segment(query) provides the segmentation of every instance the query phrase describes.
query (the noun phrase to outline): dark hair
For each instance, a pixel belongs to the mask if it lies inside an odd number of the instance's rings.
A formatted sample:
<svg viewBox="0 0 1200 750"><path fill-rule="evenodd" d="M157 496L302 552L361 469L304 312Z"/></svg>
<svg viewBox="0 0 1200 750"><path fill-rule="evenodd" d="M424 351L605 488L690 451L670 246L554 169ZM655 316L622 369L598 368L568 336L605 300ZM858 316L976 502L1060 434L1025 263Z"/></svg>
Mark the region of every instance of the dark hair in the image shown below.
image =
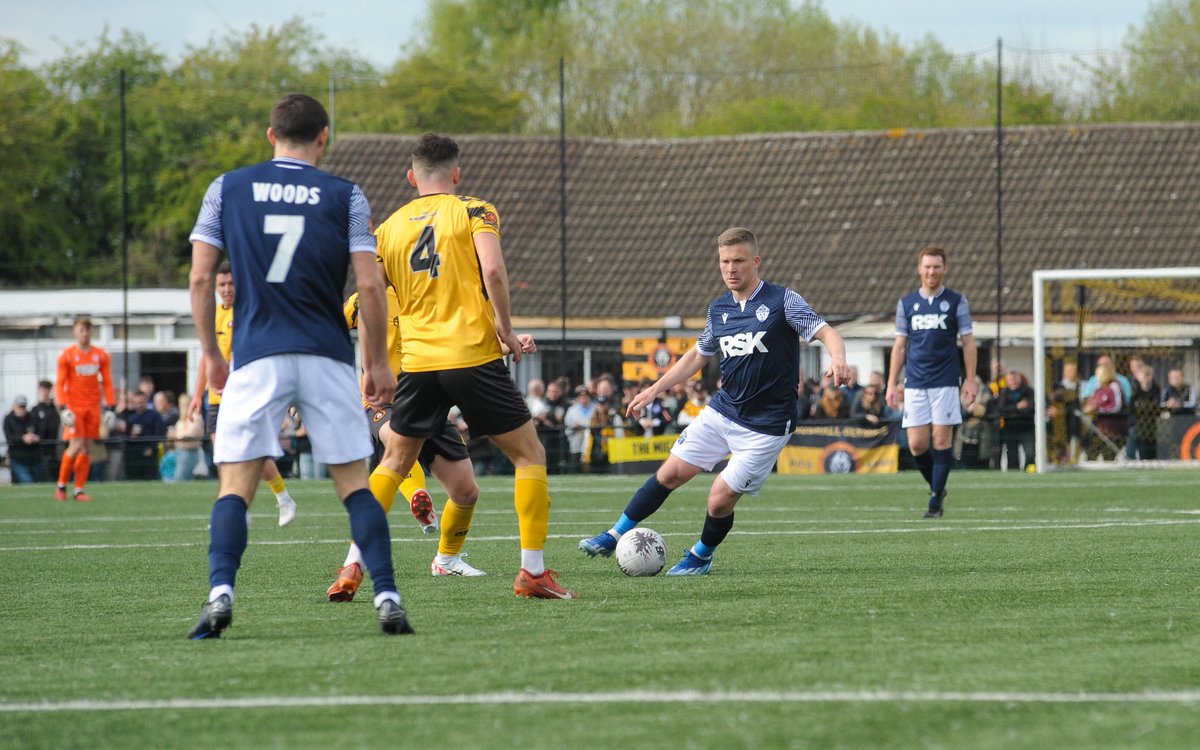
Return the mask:
<svg viewBox="0 0 1200 750"><path fill-rule="evenodd" d="M307 144L316 141L321 132L329 125L328 115L324 107L314 98L306 94L292 93L281 98L272 109L270 124L277 139L294 144Z"/></svg>
<svg viewBox="0 0 1200 750"><path fill-rule="evenodd" d="M232 275L231 267L228 260L223 260L220 264L217 269L216 274L227 274Z"/></svg>
<svg viewBox="0 0 1200 750"><path fill-rule="evenodd" d="M40 380L38 383L38 388L53 389L53 384L48 380Z"/></svg>
<svg viewBox="0 0 1200 750"><path fill-rule="evenodd" d="M452 138L429 132L422 135L413 150L412 155L414 166L419 166L425 169L435 169L452 165L457 161L460 151L458 145Z"/></svg>

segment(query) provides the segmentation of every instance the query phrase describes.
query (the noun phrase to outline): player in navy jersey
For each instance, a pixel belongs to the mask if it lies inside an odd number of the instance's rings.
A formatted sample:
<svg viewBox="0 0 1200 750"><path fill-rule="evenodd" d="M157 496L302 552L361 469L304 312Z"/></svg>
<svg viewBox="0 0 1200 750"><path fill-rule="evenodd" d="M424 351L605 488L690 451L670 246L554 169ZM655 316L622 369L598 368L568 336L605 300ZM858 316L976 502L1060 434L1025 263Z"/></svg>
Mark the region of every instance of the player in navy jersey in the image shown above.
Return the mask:
<svg viewBox="0 0 1200 750"><path fill-rule="evenodd" d="M718 237L719 265L728 292L709 304L705 329L694 346L656 382L632 400L627 412L631 417L664 392L700 371L714 355L720 357L721 387L675 442L669 457L631 498L623 514L612 528L578 544L590 556L611 556L620 537L657 511L673 491L729 455L729 465L714 479L707 502L707 513L699 540L666 575L706 575L710 570L714 551L733 527L735 506L745 492L756 496L772 470L796 423L800 339L822 341L832 359L827 374L836 386L850 381L843 340L795 291L760 280L757 240L749 229L731 227Z"/></svg>
<svg viewBox="0 0 1200 750"><path fill-rule="evenodd" d="M943 513L947 479L953 464L952 444L954 427L962 422L959 390L961 385L961 405L969 407L978 395L975 377L977 354L966 297L942 285L947 267L945 250L939 246L931 245L921 249L918 258L918 273L922 282L920 288L900 299L896 314L896 336L892 351L886 395L887 405L895 410L899 404L899 371L906 366L902 427L906 429L909 448L920 471L930 487L930 500L923 518L940 518ZM958 341L961 337L966 377L960 371Z"/></svg>
<svg viewBox="0 0 1200 750"><path fill-rule="evenodd" d="M352 537L361 549L375 588L375 604L384 634L412 633L395 584L387 517L370 492L364 459L372 453L370 429L360 402L351 341L343 320L341 301L349 264L353 267L358 285L363 366L362 396L375 407L389 401L396 382L387 361L384 283L375 260L376 243L369 226L370 208L358 186L315 168L328 139L328 116L318 101L304 94L288 94L274 106L267 138L274 148L273 160L223 174L208 188L193 235L193 265L190 277L191 304L211 386L223 391L213 458L220 468L219 497L211 511L209 561L211 590L190 639L216 638L231 624L235 579L247 541L246 515L267 457L283 456L277 433L289 406L296 404L304 417L316 460L326 465L349 516ZM214 275L223 249L227 254L238 288L233 309L239 327L230 363L221 355L215 331Z"/></svg>

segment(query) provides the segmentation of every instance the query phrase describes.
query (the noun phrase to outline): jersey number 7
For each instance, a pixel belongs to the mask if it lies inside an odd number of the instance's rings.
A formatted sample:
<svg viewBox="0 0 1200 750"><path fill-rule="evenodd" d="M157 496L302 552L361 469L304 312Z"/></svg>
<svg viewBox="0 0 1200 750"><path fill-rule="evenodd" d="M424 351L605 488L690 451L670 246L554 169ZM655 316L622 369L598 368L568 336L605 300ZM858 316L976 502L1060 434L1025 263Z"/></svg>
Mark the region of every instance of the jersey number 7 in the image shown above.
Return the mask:
<svg viewBox="0 0 1200 750"><path fill-rule="evenodd" d="M301 215L273 215L269 214L264 217L264 235L282 235L266 277L266 281L272 283L283 283L286 279L305 228L305 217Z"/></svg>

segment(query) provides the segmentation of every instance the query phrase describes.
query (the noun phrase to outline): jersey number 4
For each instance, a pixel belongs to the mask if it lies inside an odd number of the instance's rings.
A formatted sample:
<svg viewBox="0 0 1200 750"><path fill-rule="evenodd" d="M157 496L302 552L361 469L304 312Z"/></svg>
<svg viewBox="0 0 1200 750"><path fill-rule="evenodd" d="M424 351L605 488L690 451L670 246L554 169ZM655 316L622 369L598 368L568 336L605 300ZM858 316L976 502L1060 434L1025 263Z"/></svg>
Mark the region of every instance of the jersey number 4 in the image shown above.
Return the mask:
<svg viewBox="0 0 1200 750"><path fill-rule="evenodd" d="M433 225L425 225L410 255L410 267L415 274L427 270L432 278L438 278L441 259L436 250L436 239Z"/></svg>
<svg viewBox="0 0 1200 750"><path fill-rule="evenodd" d="M305 217L301 215L273 215L269 214L264 217L264 235L282 235L266 277L266 282L283 283L286 279L305 228Z"/></svg>

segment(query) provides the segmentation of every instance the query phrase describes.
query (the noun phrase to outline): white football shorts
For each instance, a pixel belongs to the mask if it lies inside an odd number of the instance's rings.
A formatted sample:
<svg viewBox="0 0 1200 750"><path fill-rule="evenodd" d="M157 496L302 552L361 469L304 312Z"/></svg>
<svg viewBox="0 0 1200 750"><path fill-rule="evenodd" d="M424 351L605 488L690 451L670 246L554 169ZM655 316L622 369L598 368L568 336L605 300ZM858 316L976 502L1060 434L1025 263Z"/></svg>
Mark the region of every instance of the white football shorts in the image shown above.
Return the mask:
<svg viewBox="0 0 1200 750"><path fill-rule="evenodd" d="M770 474L782 450L788 443L790 435L776 436L755 432L733 421L706 405L681 434L671 449L671 453L683 461L708 471L717 463L728 456L730 461L720 475L731 489L739 493L757 496Z"/></svg>
<svg viewBox="0 0 1200 750"><path fill-rule="evenodd" d="M948 386L925 389L917 388L905 388L904 393L904 409L902 423L903 428L928 425L957 425L962 423L962 418L958 387Z"/></svg>
<svg viewBox="0 0 1200 750"><path fill-rule="evenodd" d="M326 464L344 464L363 459L373 453L369 424L361 402L358 382L353 366L323 356L304 354L282 354L257 359L230 372L222 397L217 423L214 462L218 464L282 456L279 434L290 405L296 405L311 442L314 461Z"/></svg>

